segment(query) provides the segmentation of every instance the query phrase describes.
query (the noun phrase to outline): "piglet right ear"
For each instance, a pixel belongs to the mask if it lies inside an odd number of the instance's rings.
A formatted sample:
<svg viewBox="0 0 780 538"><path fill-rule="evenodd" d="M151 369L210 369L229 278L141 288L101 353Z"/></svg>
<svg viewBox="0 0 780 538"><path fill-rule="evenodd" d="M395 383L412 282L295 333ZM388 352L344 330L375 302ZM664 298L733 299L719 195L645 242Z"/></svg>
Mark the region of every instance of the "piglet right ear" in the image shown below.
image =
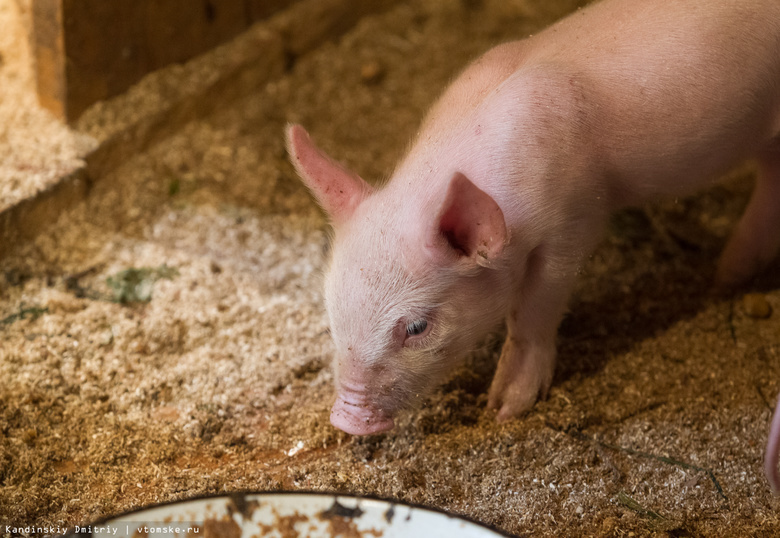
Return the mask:
<svg viewBox="0 0 780 538"><path fill-rule="evenodd" d="M461 173L456 172L449 183L445 198L435 222L435 236L444 238L450 250L462 257L470 258L479 266L492 267L501 254L508 240L508 236L503 212L493 198L479 188Z"/></svg>
<svg viewBox="0 0 780 538"><path fill-rule="evenodd" d="M316 146L304 128L299 125L291 124L287 128L287 147L292 163L301 177L335 225L342 223L350 218L358 204L372 192L373 188L360 177L329 157Z"/></svg>

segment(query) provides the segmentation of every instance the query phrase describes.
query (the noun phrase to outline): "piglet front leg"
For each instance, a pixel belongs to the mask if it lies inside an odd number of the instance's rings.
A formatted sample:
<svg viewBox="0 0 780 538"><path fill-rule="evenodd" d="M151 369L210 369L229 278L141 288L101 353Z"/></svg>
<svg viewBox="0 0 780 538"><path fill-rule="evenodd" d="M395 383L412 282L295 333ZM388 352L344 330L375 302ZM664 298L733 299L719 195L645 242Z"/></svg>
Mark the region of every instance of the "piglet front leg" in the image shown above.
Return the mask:
<svg viewBox="0 0 780 538"><path fill-rule="evenodd" d="M529 256L523 282L507 317L507 335L488 397L488 407L497 410L497 421L505 421L517 416L530 409L539 398L545 399L553 378L556 354L556 335L572 285L572 279L567 278L558 271L550 271L543 247L537 247Z"/></svg>
<svg viewBox="0 0 780 538"><path fill-rule="evenodd" d="M504 344L498 366L488 395L488 407L497 411L496 420L501 422L511 419L530 409L539 398L544 399L552 382L555 360L555 342L535 342L512 335L512 328L509 334Z"/></svg>

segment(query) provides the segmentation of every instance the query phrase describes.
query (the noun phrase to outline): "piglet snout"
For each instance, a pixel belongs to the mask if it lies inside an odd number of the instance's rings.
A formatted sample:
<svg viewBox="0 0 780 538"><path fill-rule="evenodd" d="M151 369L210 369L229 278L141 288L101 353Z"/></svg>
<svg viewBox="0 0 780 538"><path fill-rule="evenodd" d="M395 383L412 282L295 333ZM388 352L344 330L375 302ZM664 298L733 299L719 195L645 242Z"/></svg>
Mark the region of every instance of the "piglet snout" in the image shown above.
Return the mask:
<svg viewBox="0 0 780 538"><path fill-rule="evenodd" d="M394 427L394 420L390 415L366 402L364 397L350 393L346 394L340 393L332 408L330 419L333 426L347 433L354 435L365 435L378 433L390 430Z"/></svg>

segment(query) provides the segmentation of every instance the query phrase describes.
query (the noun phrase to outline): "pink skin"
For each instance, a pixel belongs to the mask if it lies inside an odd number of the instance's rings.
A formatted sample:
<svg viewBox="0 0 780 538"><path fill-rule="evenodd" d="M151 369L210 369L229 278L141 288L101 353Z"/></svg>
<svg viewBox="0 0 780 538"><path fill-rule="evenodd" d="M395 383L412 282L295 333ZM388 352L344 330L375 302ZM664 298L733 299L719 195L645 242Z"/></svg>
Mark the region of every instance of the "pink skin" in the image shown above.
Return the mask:
<svg viewBox="0 0 780 538"><path fill-rule="evenodd" d="M365 384L358 385L354 390L342 382L336 401L333 406L330 419L334 426L348 433L359 435L378 433L392 429L394 425L394 419L373 406L366 398L363 388Z"/></svg>
<svg viewBox="0 0 780 538"><path fill-rule="evenodd" d="M754 195L718 263L717 280L726 286L742 282L774 260L780 248L780 21L780 3L775 0L605 0L573 14L532 38L495 47L466 69L429 112L413 145L385 187L376 189L320 151L300 126L288 127L288 148L295 167L329 216L335 231L333 254L325 285L325 296L336 352L335 370L338 395L331 419L334 425L357 435L392 429L394 414L424 394L488 333L503 321L508 332L487 401L501 422L525 412L548 391L554 373L556 333L580 264L600 239L606 219L614 210L664 196L678 196L697 190L747 157L757 158L760 170ZM771 428L768 473L774 489L780 489L776 465L780 435L780 418Z"/></svg>
<svg viewBox="0 0 780 538"><path fill-rule="evenodd" d="M778 460L780 460L780 399L779 399L771 422L769 438L765 454L764 466L764 470L772 490L775 495L780 494L780 472L778 472Z"/></svg>

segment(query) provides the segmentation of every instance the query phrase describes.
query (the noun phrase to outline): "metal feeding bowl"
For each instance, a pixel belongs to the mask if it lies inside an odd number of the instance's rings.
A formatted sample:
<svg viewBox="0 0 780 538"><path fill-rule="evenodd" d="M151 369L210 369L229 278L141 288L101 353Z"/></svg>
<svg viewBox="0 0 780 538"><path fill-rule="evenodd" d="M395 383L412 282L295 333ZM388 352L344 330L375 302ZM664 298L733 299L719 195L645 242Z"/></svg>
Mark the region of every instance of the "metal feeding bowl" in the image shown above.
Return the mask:
<svg viewBox="0 0 780 538"><path fill-rule="evenodd" d="M174 502L151 507L73 529L68 537L88 536L138 538L377 538L408 537L441 538L490 538L511 536L481 524L440 511L399 502L367 497L319 493L276 492L272 493L244 493Z"/></svg>

